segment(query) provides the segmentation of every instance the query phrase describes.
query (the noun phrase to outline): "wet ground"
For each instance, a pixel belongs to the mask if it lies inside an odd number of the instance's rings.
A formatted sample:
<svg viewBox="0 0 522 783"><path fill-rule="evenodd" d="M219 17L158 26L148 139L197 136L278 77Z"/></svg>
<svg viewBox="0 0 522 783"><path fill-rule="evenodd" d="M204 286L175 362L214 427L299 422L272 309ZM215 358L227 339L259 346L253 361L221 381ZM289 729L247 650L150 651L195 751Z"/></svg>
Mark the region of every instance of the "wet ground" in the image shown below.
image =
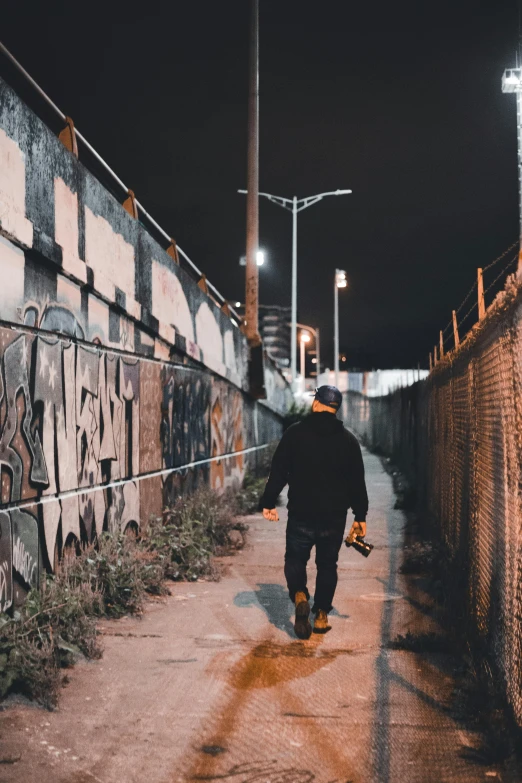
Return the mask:
<svg viewBox="0 0 522 783"><path fill-rule="evenodd" d="M435 783L521 780L505 770L475 764L471 759L479 737L454 721L447 710L454 682L442 656L426 658L407 652L387 650L387 643L399 633L438 630L430 599L420 588L415 594L399 574L405 523L402 512L395 510L391 481L377 457L365 454L371 508L367 538L376 546L369 560L343 547L340 558L339 583L329 634L299 642L292 631L292 605L287 598L282 570L286 513L278 524L252 517L248 548L225 562L225 575L219 583L173 584L171 598L150 603L143 618L102 623L106 649L102 661L76 666L55 713L28 706L15 704L0 712L0 781L52 783L182 783L195 780L263 783Z"/></svg>

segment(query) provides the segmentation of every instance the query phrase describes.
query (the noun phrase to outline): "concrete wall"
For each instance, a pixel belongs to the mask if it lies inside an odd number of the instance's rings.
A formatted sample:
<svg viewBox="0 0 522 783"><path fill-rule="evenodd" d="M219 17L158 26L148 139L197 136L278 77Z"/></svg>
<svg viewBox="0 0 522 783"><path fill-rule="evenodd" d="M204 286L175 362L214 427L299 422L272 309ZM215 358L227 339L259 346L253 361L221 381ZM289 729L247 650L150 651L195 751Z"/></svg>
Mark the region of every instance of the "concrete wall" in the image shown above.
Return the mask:
<svg viewBox="0 0 522 783"><path fill-rule="evenodd" d="M281 436L280 416L292 395L285 381L270 361L265 368L266 401L256 402L247 396L248 349L243 334L139 223L104 188L21 101L8 86L0 83L0 610L18 602L30 586L37 584L42 568L53 569L64 547L74 541L89 541L103 530L116 532L142 523L178 494L206 481L219 490L240 485L249 464L254 467L261 446Z"/></svg>

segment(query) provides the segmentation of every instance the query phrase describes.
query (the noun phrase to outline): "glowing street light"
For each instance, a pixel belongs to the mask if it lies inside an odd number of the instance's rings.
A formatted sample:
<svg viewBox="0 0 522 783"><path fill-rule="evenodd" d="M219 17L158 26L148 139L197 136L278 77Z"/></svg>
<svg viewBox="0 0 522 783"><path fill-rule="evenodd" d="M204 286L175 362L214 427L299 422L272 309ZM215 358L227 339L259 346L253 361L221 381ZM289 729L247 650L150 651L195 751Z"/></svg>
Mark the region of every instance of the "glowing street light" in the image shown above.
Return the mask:
<svg viewBox="0 0 522 783"><path fill-rule="evenodd" d="M321 374L320 373L320 332L319 327L314 328L310 326L301 323L297 323L297 327L313 335L315 341L316 355L316 360L312 359L312 363L317 364L317 375Z"/></svg>
<svg viewBox="0 0 522 783"><path fill-rule="evenodd" d="M347 288L347 276L345 270L336 269L335 275L334 294L334 359L335 381L335 385L338 389L339 383L339 322L338 299L338 292L340 288Z"/></svg>
<svg viewBox="0 0 522 783"><path fill-rule="evenodd" d="M303 390L304 392L305 374L305 348L306 344L310 342L311 338L309 333L306 331L301 331L300 336L300 373L303 380Z"/></svg>
<svg viewBox="0 0 522 783"><path fill-rule="evenodd" d="M518 153L519 183L519 209L520 231L520 243L518 269L519 274L522 268L522 68L505 69L502 79L502 93L515 93L517 104L517 131Z"/></svg>
<svg viewBox="0 0 522 783"><path fill-rule="evenodd" d="M262 266L265 262L265 251L261 250L257 250L256 255L256 264L258 267ZM240 266L246 266L246 256L240 256Z"/></svg>
<svg viewBox="0 0 522 783"><path fill-rule="evenodd" d="M257 194L264 197L276 204L292 212L293 220L292 247L292 283L291 306L291 374L292 382L294 382L297 374L297 358L296 354L297 340L297 214L307 208L319 202L325 197L347 195L352 193L352 190L346 189L338 189L334 191L325 192L308 197L299 199L295 196L291 199L277 196L268 193L260 192ZM248 194L248 190L238 190L238 193Z"/></svg>

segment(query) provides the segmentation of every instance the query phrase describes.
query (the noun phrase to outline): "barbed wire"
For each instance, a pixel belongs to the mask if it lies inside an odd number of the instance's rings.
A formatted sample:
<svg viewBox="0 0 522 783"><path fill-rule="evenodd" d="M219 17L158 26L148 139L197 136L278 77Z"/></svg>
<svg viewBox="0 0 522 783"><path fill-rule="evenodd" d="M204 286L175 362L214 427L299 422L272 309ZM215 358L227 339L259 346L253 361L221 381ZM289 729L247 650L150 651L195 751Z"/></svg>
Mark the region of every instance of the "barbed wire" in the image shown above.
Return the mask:
<svg viewBox="0 0 522 783"><path fill-rule="evenodd" d="M455 312L457 316L458 316L460 312L474 291L477 287L477 283L476 280L468 293L463 300L458 308Z"/></svg>
<svg viewBox="0 0 522 783"><path fill-rule="evenodd" d="M484 295L489 292L492 287L493 287L509 268L519 257L517 253L502 269L495 279L484 291Z"/></svg>
<svg viewBox="0 0 522 783"><path fill-rule="evenodd" d="M498 282L505 274L513 263L519 258L518 251L502 268L496 277L484 290L484 297ZM457 319L457 329L462 326L473 312L478 306L478 302L474 302L464 315ZM483 268L483 273L491 269L512 250L519 244L515 243L496 259L487 266ZM476 281L456 312L457 317L462 308L478 285ZM451 341L454 336L451 332L443 341L444 348ZM453 325L453 320L451 320L444 330L442 335L444 336L449 327ZM461 335L462 340L465 335Z"/></svg>
<svg viewBox="0 0 522 783"><path fill-rule="evenodd" d="M486 272L494 266L516 247L518 246L519 242L515 242L493 261L490 264L483 268L483 272Z"/></svg>

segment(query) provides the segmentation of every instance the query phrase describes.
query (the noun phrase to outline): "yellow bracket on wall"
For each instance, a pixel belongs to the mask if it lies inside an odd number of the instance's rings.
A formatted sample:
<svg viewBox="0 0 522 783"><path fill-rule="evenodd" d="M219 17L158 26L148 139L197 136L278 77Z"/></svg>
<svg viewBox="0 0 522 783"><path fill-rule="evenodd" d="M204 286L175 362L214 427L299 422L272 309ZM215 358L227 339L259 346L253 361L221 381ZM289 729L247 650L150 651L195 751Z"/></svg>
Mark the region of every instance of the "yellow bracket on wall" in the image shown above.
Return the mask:
<svg viewBox="0 0 522 783"><path fill-rule="evenodd" d="M73 121L70 117L65 117L66 127L59 133L58 138L69 151L78 159L78 148L76 134Z"/></svg>
<svg viewBox="0 0 522 783"><path fill-rule="evenodd" d="M129 189L128 192L128 197L123 203L123 207L134 219L138 219L138 210L135 195L133 191Z"/></svg>
<svg viewBox="0 0 522 783"><path fill-rule="evenodd" d="M179 265L179 257L177 247L175 240L171 237L171 243L167 249L166 251L169 256L175 261L175 263Z"/></svg>
<svg viewBox="0 0 522 783"><path fill-rule="evenodd" d="M207 282L206 275L202 274L197 284L200 289L206 294L208 295L209 291Z"/></svg>

